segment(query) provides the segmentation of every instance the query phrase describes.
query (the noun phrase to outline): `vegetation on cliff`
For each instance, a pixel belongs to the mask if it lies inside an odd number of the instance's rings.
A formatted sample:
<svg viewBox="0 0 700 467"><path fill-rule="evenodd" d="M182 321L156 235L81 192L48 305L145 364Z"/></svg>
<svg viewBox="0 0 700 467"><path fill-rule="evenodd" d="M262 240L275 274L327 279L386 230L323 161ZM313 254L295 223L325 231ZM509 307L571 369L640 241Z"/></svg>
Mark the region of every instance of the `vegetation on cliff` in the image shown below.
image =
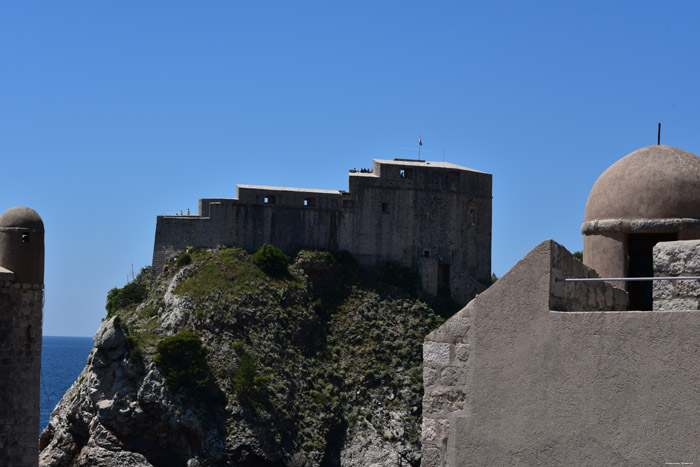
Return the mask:
<svg viewBox="0 0 700 467"><path fill-rule="evenodd" d="M422 342L425 335L440 325L455 309L454 304L425 297L417 287L418 279L406 270L393 265L377 269L360 267L349 254L301 250L290 260L275 248L267 245L253 255L237 248L204 249L192 248L171 259L156 282L148 286L140 304L128 299L123 307L114 309L115 297L132 296L124 292L130 285L109 292L108 310L126 337L126 358L130 367L161 372L174 399L201 409L220 429L225 455L214 459L201 452L197 461L204 465L224 462L239 465L339 465L342 456L355 456L356 466L366 461L350 452L354 442L358 451L393 450L401 460L396 465L419 465L422 385ZM180 447L182 463L199 448ZM144 271L133 283L145 284L148 271ZM149 460L148 448L141 453Z"/></svg>

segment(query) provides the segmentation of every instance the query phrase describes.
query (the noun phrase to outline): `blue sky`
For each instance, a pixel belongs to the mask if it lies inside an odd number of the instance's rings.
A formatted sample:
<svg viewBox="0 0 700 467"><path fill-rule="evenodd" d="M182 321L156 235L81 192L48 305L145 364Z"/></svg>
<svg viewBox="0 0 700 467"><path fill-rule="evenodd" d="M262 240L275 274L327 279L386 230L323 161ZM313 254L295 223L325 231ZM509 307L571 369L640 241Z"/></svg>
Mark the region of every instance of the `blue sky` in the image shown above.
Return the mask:
<svg viewBox="0 0 700 467"><path fill-rule="evenodd" d="M500 276L539 242L552 237L573 251L582 249L580 229L587 196L598 175L619 158L640 147L655 144L657 124L663 122L662 142L700 154L699 86L700 3L687 1L543 2L462 1L318 2L149 1L2 2L0 15L0 211L22 204L38 210L46 225L46 299L43 330L46 335L93 335L103 316L106 292L125 283L130 272L151 262L156 215L196 208L199 197L235 197L235 183L346 190L348 168L369 166L372 158L416 157L418 136L423 136L423 158L448 161L494 174L492 269Z"/></svg>

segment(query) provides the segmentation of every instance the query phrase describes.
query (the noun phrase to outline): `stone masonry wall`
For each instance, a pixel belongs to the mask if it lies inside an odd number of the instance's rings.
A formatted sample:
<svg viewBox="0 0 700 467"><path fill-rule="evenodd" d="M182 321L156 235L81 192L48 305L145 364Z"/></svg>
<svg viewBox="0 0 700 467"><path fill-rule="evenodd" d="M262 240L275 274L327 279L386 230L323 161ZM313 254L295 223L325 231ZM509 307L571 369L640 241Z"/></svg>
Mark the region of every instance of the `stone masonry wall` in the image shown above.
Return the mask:
<svg viewBox="0 0 700 467"><path fill-rule="evenodd" d="M582 282L565 282L561 279L570 278L595 278L599 277L597 272L577 259L565 248L555 243L552 248L553 253L550 289L550 309L554 311L623 311L628 309L628 294L623 290L602 281Z"/></svg>
<svg viewBox="0 0 700 467"><path fill-rule="evenodd" d="M657 244L653 250L654 273L655 277L674 276L700 276L700 240L688 240L684 241L662 242ZM660 280L653 283L653 311L675 311L700 310L700 280L692 280L670 281Z"/></svg>
<svg viewBox="0 0 700 467"><path fill-rule="evenodd" d="M475 458L466 464L456 455L460 441L454 434L460 431L460 426L468 425L473 416L471 402L472 392L479 384L475 375L476 351L479 340L478 330L480 322L477 314L485 307L482 300L492 296L507 293L509 281L522 282L522 277L541 275L544 279L539 291L534 287L527 287L525 292L511 297L518 311L508 319L522 320L526 313L521 313L520 307L526 308L534 301L530 295L543 299L541 305L536 307L546 314L566 315L580 317L583 311L618 311L627 309L627 293L604 282L562 282L555 279L579 277L597 277L596 272L578 260L562 246L550 241L543 244L539 248L547 247L550 269L544 274L535 267L531 272L528 265L519 263L512 271L520 267L523 271L515 272L515 279L508 273L437 329L427 336L423 348L423 370L424 388L422 434L422 467L460 467L464 465L483 465ZM492 342L495 346L507 344Z"/></svg>
<svg viewBox="0 0 700 467"><path fill-rule="evenodd" d="M431 340L426 340L423 349L423 372L424 386L422 436L422 467L441 467L446 465L446 454L447 454L451 420L455 417L466 417L465 406L470 377L470 324L467 306L431 335Z"/></svg>
<svg viewBox="0 0 700 467"><path fill-rule="evenodd" d="M252 251L265 243L272 244L289 253L301 247L333 250L349 250L361 264L374 265L396 262L417 272L422 279L423 288L434 293L448 293L457 302L464 303L483 290L483 285L491 280L491 203L492 175L448 163L398 160L394 161L374 160L372 173L349 173L349 191L315 190L239 185L236 199L200 200L199 215L183 216L158 216L154 242L153 269L156 276L171 255L190 246L215 247L219 245L236 246Z"/></svg>
<svg viewBox="0 0 700 467"><path fill-rule="evenodd" d="M0 452L1 465L24 466L36 466L38 462L39 406L43 293L43 285L35 284L20 284L0 278L0 374L5 384L0 384Z"/></svg>

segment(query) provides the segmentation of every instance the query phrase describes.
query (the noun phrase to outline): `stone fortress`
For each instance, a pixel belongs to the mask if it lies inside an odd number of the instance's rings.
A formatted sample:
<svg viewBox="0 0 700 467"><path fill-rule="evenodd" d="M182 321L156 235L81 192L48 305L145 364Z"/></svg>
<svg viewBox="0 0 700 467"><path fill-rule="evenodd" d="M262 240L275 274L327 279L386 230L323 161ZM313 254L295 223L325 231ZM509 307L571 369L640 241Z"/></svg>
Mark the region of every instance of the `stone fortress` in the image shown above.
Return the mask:
<svg viewBox="0 0 700 467"><path fill-rule="evenodd" d="M251 252L267 242L287 252L301 247L331 250L348 250L361 264L377 266L392 261L419 273L423 289L432 294L450 296L458 303L465 303L490 284L491 266L491 225L492 175L449 163L404 159L374 160L372 170L349 172L349 191L304 189L261 186L238 185L236 199L200 199L198 216L157 216L152 270L158 274L171 255L190 246L216 247L220 245L238 246Z"/></svg>
<svg viewBox="0 0 700 467"><path fill-rule="evenodd" d="M42 319L44 292L44 225L39 215L28 207L15 207L4 212L0 217L0 376L0 458L2 465L15 466L36 466L38 462L39 406L42 336Z"/></svg>
<svg viewBox="0 0 700 467"><path fill-rule="evenodd" d="M540 244L492 286L424 339L424 388L422 442L422 466L518 465L643 466L700 464L700 348L700 280L622 281L566 281L575 278L632 278L700 275L700 157L670 146L653 146L636 150L609 167L594 184L585 209L583 264L551 239Z"/></svg>

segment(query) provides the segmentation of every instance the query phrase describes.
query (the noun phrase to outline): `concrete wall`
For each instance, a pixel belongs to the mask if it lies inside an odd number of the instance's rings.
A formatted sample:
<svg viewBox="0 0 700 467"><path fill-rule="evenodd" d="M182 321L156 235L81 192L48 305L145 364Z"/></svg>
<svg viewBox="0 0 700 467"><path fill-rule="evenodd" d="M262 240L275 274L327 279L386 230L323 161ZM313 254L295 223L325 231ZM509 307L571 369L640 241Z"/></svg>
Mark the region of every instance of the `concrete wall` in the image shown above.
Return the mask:
<svg viewBox="0 0 700 467"><path fill-rule="evenodd" d="M655 277L680 276L700 276L700 240L665 242L659 243L653 248L654 273ZM700 280L684 280L682 281L655 281L653 285L653 310L660 311L700 310Z"/></svg>
<svg viewBox="0 0 700 467"><path fill-rule="evenodd" d="M696 337L700 322L699 312L575 311L566 305L562 311L552 311L552 304L587 303L592 293L578 284L569 290L557 288L556 276L574 274L567 252L551 240L539 245L491 287L426 338L424 346L423 466L516 465L656 466L677 462L697 462L700 457L700 362L700 342ZM606 309L619 309L620 292L603 290L601 298Z"/></svg>
<svg viewBox="0 0 700 467"><path fill-rule="evenodd" d="M158 273L172 254L189 246L214 247L220 245L239 246L251 251L265 243L272 244L288 252L304 247L332 250L349 250L362 264L380 265L386 262L396 262L417 272L421 278L425 289L439 293L439 277L448 283L444 287L457 302L465 303L491 281L491 175L447 163L416 161L394 161L374 160L372 173L349 173L349 191L316 190L239 185L236 199L219 198L201 201L198 216L159 216L157 220L153 262L154 272Z"/></svg>

